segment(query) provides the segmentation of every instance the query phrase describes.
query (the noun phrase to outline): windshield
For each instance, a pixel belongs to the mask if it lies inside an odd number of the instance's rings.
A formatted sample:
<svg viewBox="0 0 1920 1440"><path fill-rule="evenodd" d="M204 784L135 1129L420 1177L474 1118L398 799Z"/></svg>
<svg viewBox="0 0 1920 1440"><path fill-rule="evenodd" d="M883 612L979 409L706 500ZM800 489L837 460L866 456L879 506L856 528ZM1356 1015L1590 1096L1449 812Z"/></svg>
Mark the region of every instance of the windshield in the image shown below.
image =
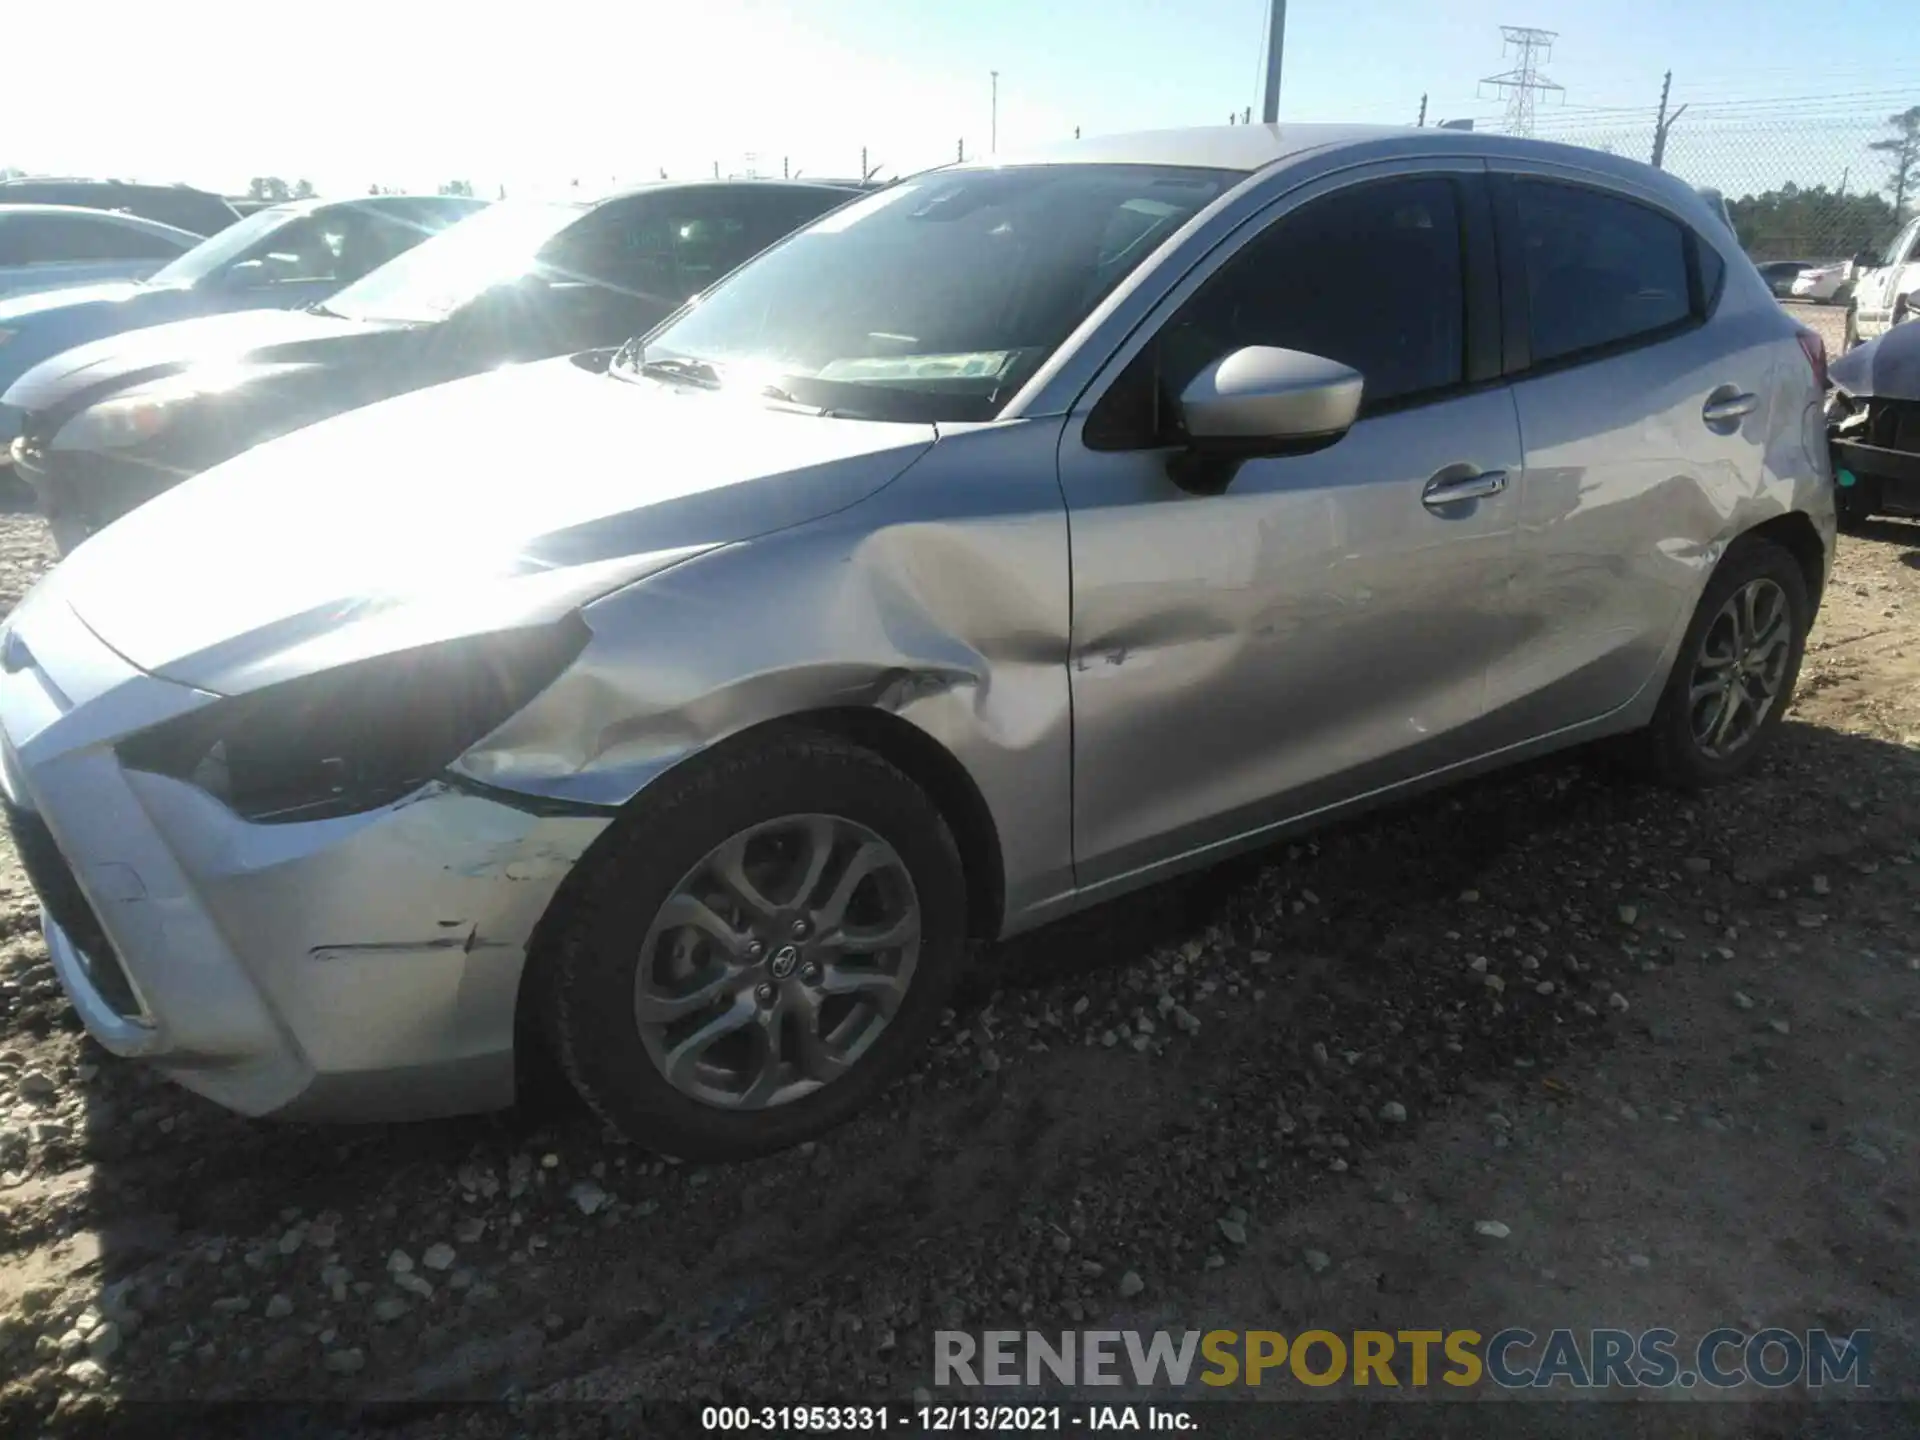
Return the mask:
<svg viewBox="0 0 1920 1440"><path fill-rule="evenodd" d="M1902 229L1889 244L1881 260L1882 266L1895 266L1901 264L1905 258L1908 247L1920 230L1920 220L1915 220Z"/></svg>
<svg viewBox="0 0 1920 1440"><path fill-rule="evenodd" d="M242 258L255 245L300 215L301 211L291 207L271 207L254 212L188 250L151 276L148 283L158 286L191 286Z"/></svg>
<svg viewBox="0 0 1920 1440"><path fill-rule="evenodd" d="M623 356L621 368L707 384L750 383L837 413L880 419L953 422L992 418L1086 315L1189 217L1242 178L1237 172L1148 166L1058 165L942 172L893 186L837 211L740 270L649 341L637 357Z"/></svg>
<svg viewBox="0 0 1920 1440"><path fill-rule="evenodd" d="M560 203L502 202L461 220L341 290L326 302L327 309L348 318L426 323L442 320L477 294L529 272L544 242L585 213L585 207Z"/></svg>

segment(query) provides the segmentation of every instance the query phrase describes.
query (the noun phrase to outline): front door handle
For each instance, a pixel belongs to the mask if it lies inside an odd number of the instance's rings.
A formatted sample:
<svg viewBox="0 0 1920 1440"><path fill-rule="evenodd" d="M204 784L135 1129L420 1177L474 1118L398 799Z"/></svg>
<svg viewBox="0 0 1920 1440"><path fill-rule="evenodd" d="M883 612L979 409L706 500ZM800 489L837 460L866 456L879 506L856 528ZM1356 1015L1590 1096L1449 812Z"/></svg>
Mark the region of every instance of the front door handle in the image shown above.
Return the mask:
<svg viewBox="0 0 1920 1440"><path fill-rule="evenodd" d="M1727 394L1716 392L1719 398L1710 397L1704 406L1702 413L1703 421L1710 426L1729 424L1744 417L1754 409L1757 403L1757 395L1745 392Z"/></svg>
<svg viewBox="0 0 1920 1440"><path fill-rule="evenodd" d="M1444 473L1428 481L1422 493L1422 503L1431 510L1438 510L1466 502L1493 497L1502 493L1507 488L1508 476L1505 470L1492 470L1463 476Z"/></svg>

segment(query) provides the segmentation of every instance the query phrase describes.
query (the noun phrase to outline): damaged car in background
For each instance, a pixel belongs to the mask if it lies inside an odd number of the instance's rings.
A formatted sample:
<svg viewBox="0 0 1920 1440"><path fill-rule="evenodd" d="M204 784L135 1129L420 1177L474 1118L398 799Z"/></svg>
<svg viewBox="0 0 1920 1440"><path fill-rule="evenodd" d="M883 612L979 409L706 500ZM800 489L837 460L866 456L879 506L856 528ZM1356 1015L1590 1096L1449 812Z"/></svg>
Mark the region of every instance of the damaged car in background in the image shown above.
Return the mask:
<svg viewBox="0 0 1920 1440"><path fill-rule="evenodd" d="M499 202L380 266L321 302L297 311L257 310L164 324L78 346L33 366L0 395L0 405L21 414L12 453L17 475L31 486L62 552L179 481L267 439L361 405L499 365L617 344L664 318L693 294L795 227L845 202L857 192L824 184L745 181L653 184L592 203Z"/></svg>
<svg viewBox="0 0 1920 1440"><path fill-rule="evenodd" d="M1838 516L1843 526L1857 526L1876 515L1920 516L1920 324L1909 320L1833 361L1827 409L1830 447L1836 480Z"/></svg>
<svg viewBox="0 0 1920 1440"><path fill-rule="evenodd" d="M246 1114L400 1119L508 1104L524 1046L546 1048L598 1114L644 1145L681 1157L749 1156L814 1136L875 1098L932 1034L973 943L1006 936L1361 808L1561 747L1605 739L1662 782L1694 788L1737 779L1764 753L1788 703L1833 554L1833 493L1820 417L1820 341L1789 319L1699 195L1646 165L1502 136L1371 128L1250 126L1125 136L936 170L860 198L779 243L614 356L554 358L415 391L285 435L170 490L81 545L20 604L0 638L0 781L61 983L98 1041ZM1276 285L1271 277L1360 271L1377 294L1370 321L1343 287Z"/></svg>

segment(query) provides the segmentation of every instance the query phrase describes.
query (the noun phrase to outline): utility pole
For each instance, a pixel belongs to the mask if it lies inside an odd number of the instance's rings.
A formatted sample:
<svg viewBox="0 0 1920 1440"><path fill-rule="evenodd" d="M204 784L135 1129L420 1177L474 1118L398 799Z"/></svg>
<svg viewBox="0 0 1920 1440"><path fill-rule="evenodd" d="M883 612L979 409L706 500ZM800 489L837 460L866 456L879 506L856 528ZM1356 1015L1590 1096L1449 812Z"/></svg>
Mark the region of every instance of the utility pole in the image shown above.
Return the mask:
<svg viewBox="0 0 1920 1440"><path fill-rule="evenodd" d="M1418 128L1424 128L1425 116L1427 111L1428 95L1423 93L1420 101L1418 118L1416 124Z"/></svg>
<svg viewBox="0 0 1920 1440"><path fill-rule="evenodd" d="M990 154L997 154L997 92L998 70L990 71L992 91L990 129Z"/></svg>
<svg viewBox="0 0 1920 1440"><path fill-rule="evenodd" d="M1251 124L1251 107L1249 106L1243 109L1241 116L1241 124Z"/></svg>
<svg viewBox="0 0 1920 1440"><path fill-rule="evenodd" d="M1656 170L1662 168L1667 141L1671 128L1687 107L1684 103L1669 116L1667 109L1669 101L1672 73L1669 69L1664 75L1651 159L1651 163Z"/></svg>
<svg viewBox="0 0 1920 1440"><path fill-rule="evenodd" d="M957 160L963 163L965 159L964 137L960 137L957 146Z"/></svg>
<svg viewBox="0 0 1920 1440"><path fill-rule="evenodd" d="M1277 124L1284 38L1286 7L1285 0L1270 0L1269 30L1263 106L1263 124Z"/></svg>
<svg viewBox="0 0 1920 1440"><path fill-rule="evenodd" d="M1540 72L1539 63L1549 58L1556 33L1531 27L1501 26L1505 50L1513 52L1514 65L1499 75L1483 78L1482 83L1507 92L1507 109L1504 129L1510 134L1523 136L1532 135L1536 94L1548 91L1563 92L1564 88Z"/></svg>

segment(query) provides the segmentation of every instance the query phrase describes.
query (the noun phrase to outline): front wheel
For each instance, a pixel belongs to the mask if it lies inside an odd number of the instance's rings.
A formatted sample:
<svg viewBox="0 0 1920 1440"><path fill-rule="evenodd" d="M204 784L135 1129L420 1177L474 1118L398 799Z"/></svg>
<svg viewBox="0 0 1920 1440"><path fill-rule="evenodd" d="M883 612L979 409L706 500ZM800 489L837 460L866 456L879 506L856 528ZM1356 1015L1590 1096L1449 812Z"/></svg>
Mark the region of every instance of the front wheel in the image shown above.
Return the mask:
<svg viewBox="0 0 1920 1440"><path fill-rule="evenodd" d="M793 730L691 763L644 794L568 882L550 944L543 944L546 1026L570 1081L597 1112L636 1142L675 1156L706 1160L744 1158L791 1146L837 1124L872 1099L917 1054L936 1024L963 959L966 905L963 870L954 839L938 809L909 777L870 751L822 734Z"/></svg>
<svg viewBox="0 0 1920 1440"><path fill-rule="evenodd" d="M1805 579L1794 556L1768 540L1739 541L1722 560L1701 597L1651 724L1629 740L1634 757L1651 777L1680 789L1700 789L1737 778L1753 767L1790 704L1812 615Z"/></svg>

